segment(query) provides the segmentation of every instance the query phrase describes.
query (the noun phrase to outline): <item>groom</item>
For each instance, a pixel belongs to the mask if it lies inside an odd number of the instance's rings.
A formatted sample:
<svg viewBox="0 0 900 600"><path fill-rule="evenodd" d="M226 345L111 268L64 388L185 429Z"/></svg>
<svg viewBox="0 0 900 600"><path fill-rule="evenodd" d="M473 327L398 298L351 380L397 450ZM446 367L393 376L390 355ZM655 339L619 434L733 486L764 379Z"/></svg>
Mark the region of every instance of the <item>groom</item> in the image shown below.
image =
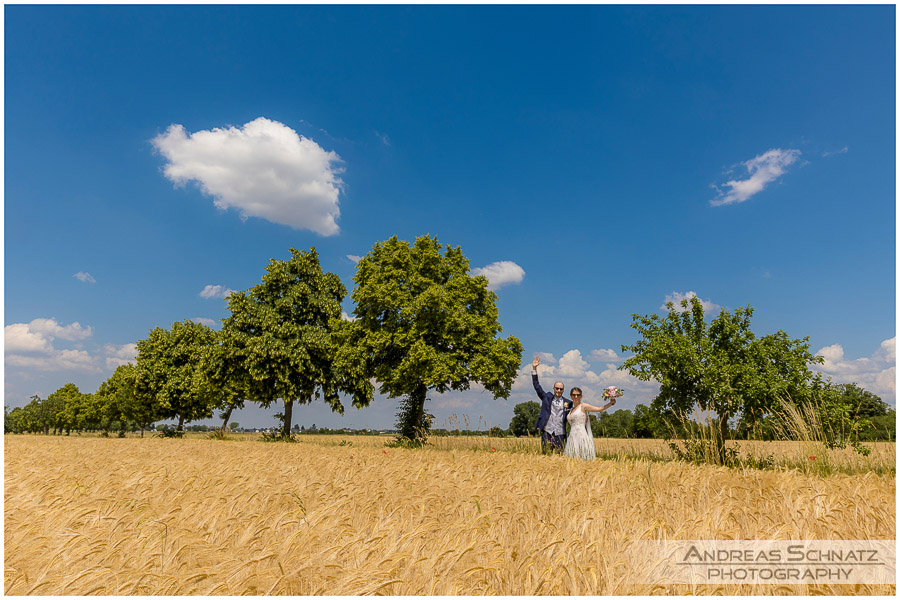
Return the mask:
<svg viewBox="0 0 900 600"><path fill-rule="evenodd" d="M541 410L535 427L541 431L541 440L542 450L545 454L550 450L561 453L564 447L566 439L565 428L569 411L571 410L572 402L563 397L564 387L562 382L555 382L553 386L553 392L545 392L538 382L537 368L540 363L540 356L535 356L533 360L532 378L534 387L541 401Z"/></svg>

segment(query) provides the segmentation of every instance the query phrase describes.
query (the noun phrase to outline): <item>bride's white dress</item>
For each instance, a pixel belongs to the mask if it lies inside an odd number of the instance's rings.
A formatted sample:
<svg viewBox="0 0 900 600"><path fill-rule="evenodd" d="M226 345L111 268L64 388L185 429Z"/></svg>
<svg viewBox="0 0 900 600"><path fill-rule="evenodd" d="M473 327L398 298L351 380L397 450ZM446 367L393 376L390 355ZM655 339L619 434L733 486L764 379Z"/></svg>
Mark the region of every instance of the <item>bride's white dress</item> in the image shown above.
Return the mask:
<svg viewBox="0 0 900 600"><path fill-rule="evenodd" d="M587 460L593 460L596 455L589 419L587 415L580 406L569 413L568 420L570 427L570 433L568 437L564 452L566 456Z"/></svg>

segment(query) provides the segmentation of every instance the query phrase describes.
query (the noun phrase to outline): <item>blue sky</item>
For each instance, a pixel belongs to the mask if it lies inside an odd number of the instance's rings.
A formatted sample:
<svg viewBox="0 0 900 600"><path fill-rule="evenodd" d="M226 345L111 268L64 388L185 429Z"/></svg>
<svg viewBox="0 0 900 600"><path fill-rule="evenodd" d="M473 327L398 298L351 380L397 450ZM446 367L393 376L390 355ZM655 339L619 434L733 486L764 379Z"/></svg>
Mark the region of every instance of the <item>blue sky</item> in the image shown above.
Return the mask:
<svg viewBox="0 0 900 600"><path fill-rule="evenodd" d="M428 406L442 424L453 413L477 424L508 426L515 403L535 399L528 375L531 356L542 353L544 377L583 387L588 403L608 384L626 388L620 407L651 403L656 389L617 370L623 345L635 342L630 314L659 312L665 300L695 293L713 310L752 304L754 332L809 336L811 348L828 359L823 370L837 382L855 381L895 404L896 219L895 10L894 6L393 6L5 6L5 403L14 408L70 382L92 393L150 329L188 318L214 322L228 314L221 294L257 284L269 259L316 246L324 266L353 288L354 258L394 234L407 241L427 233L464 250L473 269L490 267L504 331L524 344L523 372L507 402L476 391L435 396ZM294 421L305 425L386 427L393 424L396 402L379 397L367 410L349 408L342 419L320 404L295 409ZM233 417L246 426L271 426L275 410L248 408Z"/></svg>

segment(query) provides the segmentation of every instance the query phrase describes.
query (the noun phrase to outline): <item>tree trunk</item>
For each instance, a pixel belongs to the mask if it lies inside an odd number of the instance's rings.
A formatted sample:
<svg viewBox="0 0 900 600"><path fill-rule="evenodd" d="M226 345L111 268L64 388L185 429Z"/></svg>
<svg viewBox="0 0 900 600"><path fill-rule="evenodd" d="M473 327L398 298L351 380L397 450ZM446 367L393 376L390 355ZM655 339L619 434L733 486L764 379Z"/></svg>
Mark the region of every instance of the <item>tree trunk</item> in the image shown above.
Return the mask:
<svg viewBox="0 0 900 600"><path fill-rule="evenodd" d="M719 431L717 443L717 447L719 463L723 465L726 463L726 448L725 443L727 438L729 415L719 415Z"/></svg>
<svg viewBox="0 0 900 600"><path fill-rule="evenodd" d="M144 436L144 428L145 427L141 426L141 438L145 437Z"/></svg>
<svg viewBox="0 0 900 600"><path fill-rule="evenodd" d="M287 437L290 436L290 431L292 416L293 400L284 399L285 407L283 418L283 436Z"/></svg>
<svg viewBox="0 0 900 600"><path fill-rule="evenodd" d="M179 422L176 431L181 431L183 436L184 428L183 430L184 417L183 415L179 415Z"/></svg>
<svg viewBox="0 0 900 600"><path fill-rule="evenodd" d="M401 404L401 410L398 416L398 428L400 432L400 436L414 442L424 442L427 437L427 424L425 420L424 409L424 405L427 394L427 387L423 384L419 384L413 392L404 398Z"/></svg>
<svg viewBox="0 0 900 600"><path fill-rule="evenodd" d="M226 428L234 407L232 404L227 410L224 415L224 419L221 428L222 435L226 433Z"/></svg>

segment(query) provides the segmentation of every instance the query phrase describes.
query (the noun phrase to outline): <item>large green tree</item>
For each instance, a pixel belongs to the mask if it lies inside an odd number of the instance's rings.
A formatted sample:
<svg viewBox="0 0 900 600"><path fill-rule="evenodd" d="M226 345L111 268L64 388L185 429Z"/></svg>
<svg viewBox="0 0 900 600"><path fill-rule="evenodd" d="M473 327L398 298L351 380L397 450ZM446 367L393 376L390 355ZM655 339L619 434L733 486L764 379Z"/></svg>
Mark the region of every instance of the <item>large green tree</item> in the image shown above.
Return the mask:
<svg viewBox="0 0 900 600"><path fill-rule="evenodd" d="M137 342L138 354L133 385L143 394L148 394L156 406L158 419L178 419L177 431L183 431L184 423L211 417L218 400L206 376L204 357L214 343L215 335L211 329L193 321L174 322L171 329L153 328L147 338Z"/></svg>
<svg viewBox="0 0 900 600"><path fill-rule="evenodd" d="M363 367L359 350L347 346L346 322L342 320L341 304L347 290L336 274L323 272L315 248L303 253L292 248L290 260L270 260L261 283L246 291L232 294L227 301L231 315L224 320L218 356L212 361L213 381L233 381L233 395L267 407L280 400L284 403L282 434L289 437L294 403L308 403L320 396L336 412L343 414L342 393L350 396L354 405L361 409L371 402L374 390Z"/></svg>
<svg viewBox="0 0 900 600"><path fill-rule="evenodd" d="M633 316L632 328L640 333L641 339L631 346L622 345L622 351L634 353L620 367L645 382L654 379L660 383L660 393L653 402L654 409L688 415L696 405L704 411L713 411L717 416L718 435L713 438L715 455L724 462L729 420L737 416L750 423L777 408L780 400L789 398L796 402L803 401L820 378L812 373L809 366L824 359L810 353L808 338L791 340L783 330L763 337L756 337L749 327L753 311L749 305L731 311L723 310L707 324L701 302L695 297L681 300L681 311L669 301L665 315Z"/></svg>
<svg viewBox="0 0 900 600"><path fill-rule="evenodd" d="M470 275L468 261L459 247L442 246L435 237L421 236L412 245L395 237L378 244L358 262L352 297L356 304L351 332L352 346L362 351L368 368L380 386L380 392L392 398L402 398L398 424L401 438L420 443L429 427L424 407L428 391L467 390L472 383L479 383L496 398L507 398L521 360L522 346L516 337L500 338L496 293L488 289L486 277Z"/></svg>

